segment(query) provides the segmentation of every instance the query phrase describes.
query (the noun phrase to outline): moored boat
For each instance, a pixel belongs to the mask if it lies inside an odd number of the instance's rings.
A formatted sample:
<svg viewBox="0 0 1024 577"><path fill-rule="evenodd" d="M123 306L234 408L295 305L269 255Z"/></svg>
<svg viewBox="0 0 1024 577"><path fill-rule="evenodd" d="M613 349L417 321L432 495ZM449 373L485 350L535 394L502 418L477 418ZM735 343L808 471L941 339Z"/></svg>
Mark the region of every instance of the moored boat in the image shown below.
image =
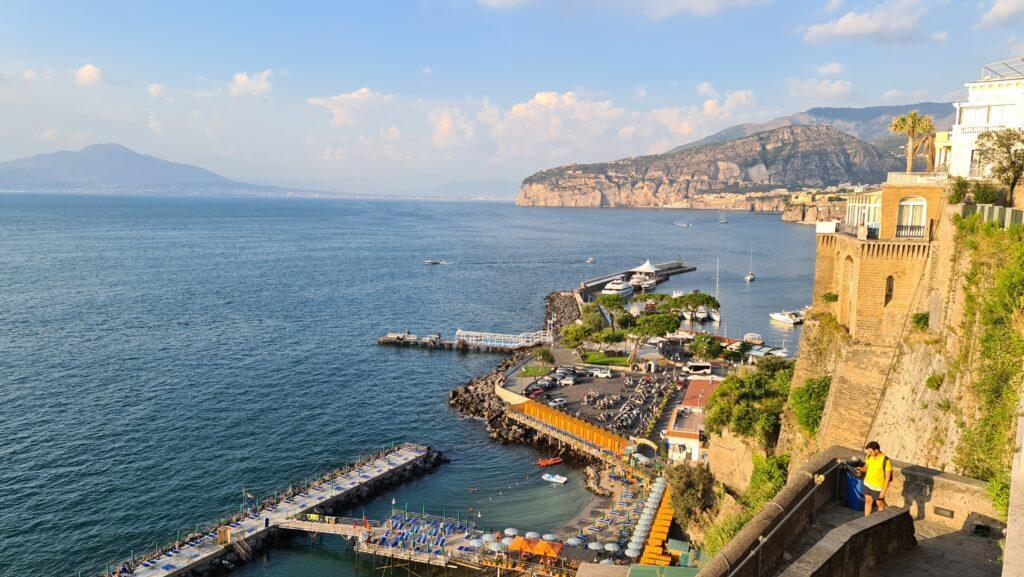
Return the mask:
<svg viewBox="0 0 1024 577"><path fill-rule="evenodd" d="M562 463L563 459L560 457L552 457L539 459L536 463L538 467L546 467L551 466Z"/></svg>
<svg viewBox="0 0 1024 577"><path fill-rule="evenodd" d="M708 313L707 308L703 306L699 306L694 313L694 319L700 322L704 322L708 320Z"/></svg>
<svg viewBox="0 0 1024 577"><path fill-rule="evenodd" d="M610 282L602 289L601 294L617 294L628 298L633 292L633 287L625 281L624 277L620 276Z"/></svg>
<svg viewBox="0 0 1024 577"><path fill-rule="evenodd" d="M780 311L778 312L773 312L769 315L772 320L783 323L792 325L801 324L804 319L804 311Z"/></svg>
<svg viewBox="0 0 1024 577"><path fill-rule="evenodd" d="M544 480L556 484L565 484L568 478L557 474L545 473L540 477Z"/></svg>

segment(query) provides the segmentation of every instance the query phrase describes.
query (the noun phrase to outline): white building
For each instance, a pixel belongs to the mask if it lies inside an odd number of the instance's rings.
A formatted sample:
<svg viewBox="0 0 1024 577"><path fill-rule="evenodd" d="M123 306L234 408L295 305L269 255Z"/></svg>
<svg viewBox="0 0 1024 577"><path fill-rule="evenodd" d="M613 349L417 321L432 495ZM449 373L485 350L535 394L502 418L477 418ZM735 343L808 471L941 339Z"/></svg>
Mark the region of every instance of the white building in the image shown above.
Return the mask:
<svg viewBox="0 0 1024 577"><path fill-rule="evenodd" d="M967 101L955 103L956 118L949 136L949 148L937 146L937 166L940 171L948 166L948 171L951 176L976 177L987 176L987 169L977 150L976 140L983 132L1005 128L1024 128L1024 56L983 66L980 81L966 83Z"/></svg>

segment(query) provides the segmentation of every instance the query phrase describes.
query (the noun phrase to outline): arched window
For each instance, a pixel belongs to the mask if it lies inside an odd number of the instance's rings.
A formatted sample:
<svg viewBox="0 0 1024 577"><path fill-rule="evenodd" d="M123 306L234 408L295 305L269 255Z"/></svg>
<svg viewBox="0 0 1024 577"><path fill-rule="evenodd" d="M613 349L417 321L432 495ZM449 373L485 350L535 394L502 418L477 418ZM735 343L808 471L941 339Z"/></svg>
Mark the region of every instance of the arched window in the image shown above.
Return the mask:
<svg viewBox="0 0 1024 577"><path fill-rule="evenodd" d="M926 202L924 198L918 197L906 197L900 200L898 210L896 232L896 238L924 238L926 229Z"/></svg>
<svg viewBox="0 0 1024 577"><path fill-rule="evenodd" d="M888 305L892 299L894 286L894 277L890 275L886 280L884 300L884 306Z"/></svg>

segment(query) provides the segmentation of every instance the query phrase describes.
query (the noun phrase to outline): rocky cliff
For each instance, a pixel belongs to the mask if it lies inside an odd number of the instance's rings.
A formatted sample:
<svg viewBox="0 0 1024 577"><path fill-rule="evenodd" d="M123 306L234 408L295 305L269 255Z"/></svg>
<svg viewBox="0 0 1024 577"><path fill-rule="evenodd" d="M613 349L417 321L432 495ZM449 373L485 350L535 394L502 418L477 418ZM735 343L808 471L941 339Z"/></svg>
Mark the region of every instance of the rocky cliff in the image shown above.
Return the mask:
<svg viewBox="0 0 1024 577"><path fill-rule="evenodd" d="M816 222L842 220L845 216L846 200L822 200L812 203L802 204L796 203L787 205L782 212L781 219L786 222L791 222L805 224L815 224Z"/></svg>
<svg viewBox="0 0 1024 577"><path fill-rule="evenodd" d="M846 182L878 182L884 180L886 172L899 169L900 163L894 156L827 125L781 127L724 143L715 143L675 152L586 165L574 164L541 171L524 180L516 204L522 206L617 207L658 207L693 208L703 207L700 197L709 193L722 192L746 193L781 187L817 187Z"/></svg>

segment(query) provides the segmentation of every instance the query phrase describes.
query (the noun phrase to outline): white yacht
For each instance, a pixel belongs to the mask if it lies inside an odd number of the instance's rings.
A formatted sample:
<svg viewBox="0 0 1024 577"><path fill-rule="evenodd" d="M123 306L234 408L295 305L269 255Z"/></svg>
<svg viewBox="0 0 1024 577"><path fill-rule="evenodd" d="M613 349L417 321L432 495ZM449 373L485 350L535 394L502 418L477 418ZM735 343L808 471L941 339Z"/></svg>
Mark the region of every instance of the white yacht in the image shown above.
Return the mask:
<svg viewBox="0 0 1024 577"><path fill-rule="evenodd" d="M708 313L707 308L703 306L699 306L694 312L694 319L700 322L706 322L709 317Z"/></svg>
<svg viewBox="0 0 1024 577"><path fill-rule="evenodd" d="M625 281L624 277L620 276L611 281L602 289L601 294L617 294L628 298L633 292L633 287Z"/></svg>
<svg viewBox="0 0 1024 577"><path fill-rule="evenodd" d="M748 283L752 282L756 280L756 276L753 270L752 263L752 250L751 248L750 257L750 261L749 270L747 274L745 275L744 280Z"/></svg>
<svg viewBox="0 0 1024 577"><path fill-rule="evenodd" d="M682 317L688 322L693 320L694 318L694 311L689 309L683 309L681 313Z"/></svg>
<svg viewBox="0 0 1024 577"><path fill-rule="evenodd" d="M804 320L804 312L797 310L795 311L783 311L770 313L770 319L783 323L792 325L801 324Z"/></svg>
<svg viewBox="0 0 1024 577"><path fill-rule="evenodd" d="M590 257L585 260L585 264L594 264L596 261L597 260L593 257Z"/></svg>

